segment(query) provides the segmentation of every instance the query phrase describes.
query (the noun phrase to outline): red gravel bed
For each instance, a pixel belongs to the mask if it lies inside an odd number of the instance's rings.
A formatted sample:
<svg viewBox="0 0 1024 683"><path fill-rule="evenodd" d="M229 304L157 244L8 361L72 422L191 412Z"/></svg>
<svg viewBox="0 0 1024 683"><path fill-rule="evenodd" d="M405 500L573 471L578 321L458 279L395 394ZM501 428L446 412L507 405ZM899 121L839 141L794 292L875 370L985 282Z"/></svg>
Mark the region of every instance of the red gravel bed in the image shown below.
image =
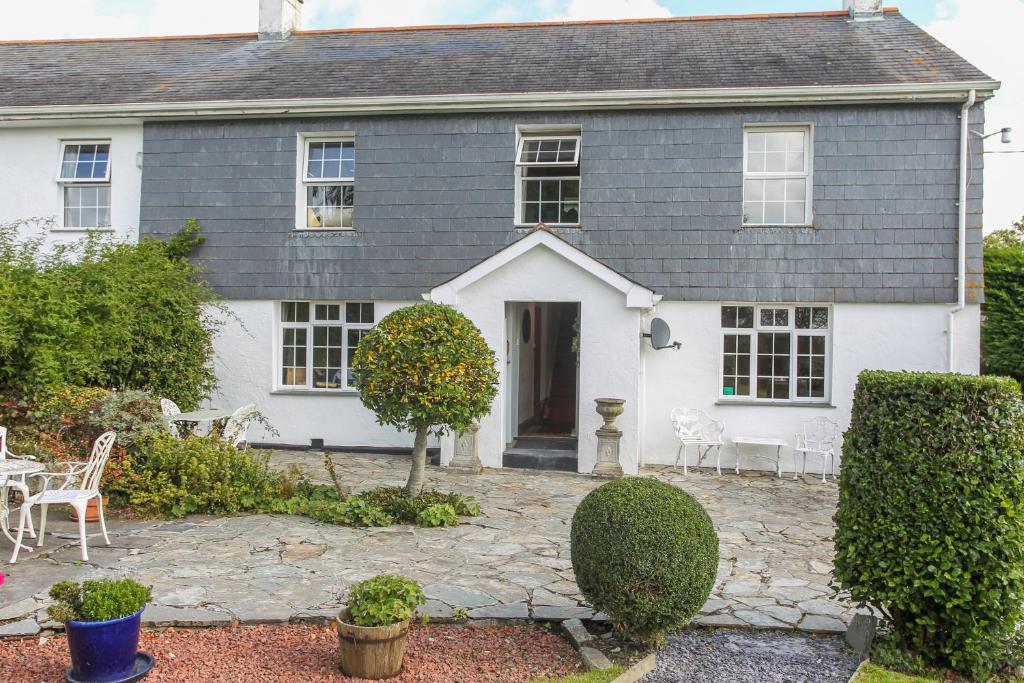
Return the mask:
<svg viewBox="0 0 1024 683"><path fill-rule="evenodd" d="M200 629L171 629L143 631L139 648L155 655L158 664L145 680L154 683L300 681L304 683L364 680L345 677L340 670L336 634L331 626L263 625ZM437 683L455 681L462 683L521 682L540 676L562 676L582 671L579 656L565 640L537 626L488 626L430 625L411 628L401 673L390 681L397 683ZM0 681L46 683L62 681L70 662L64 637L52 637L41 643L39 638L0 641Z"/></svg>

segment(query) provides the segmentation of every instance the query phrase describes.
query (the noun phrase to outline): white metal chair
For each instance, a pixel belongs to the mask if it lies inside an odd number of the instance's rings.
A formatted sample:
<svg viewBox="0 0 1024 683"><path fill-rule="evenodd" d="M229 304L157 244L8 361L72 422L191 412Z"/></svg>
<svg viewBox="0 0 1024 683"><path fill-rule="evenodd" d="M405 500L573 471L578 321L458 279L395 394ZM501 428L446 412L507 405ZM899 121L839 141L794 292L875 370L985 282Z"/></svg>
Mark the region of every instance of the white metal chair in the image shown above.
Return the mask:
<svg viewBox="0 0 1024 683"><path fill-rule="evenodd" d="M99 491L99 483L116 437L115 431L102 434L95 442L89 460L83 463L64 463L69 467L66 472L38 473L30 476L42 478L43 482L41 491L25 500L20 509L19 528L11 563L16 563L26 526L30 518L31 506L41 505L41 516L37 547L43 546L48 506L52 504L66 504L72 506L77 513L82 561L88 561L85 520L88 501L95 498L103 538L106 544L111 545L105 525L102 497ZM49 488L52 479L64 479L63 483L55 489Z"/></svg>
<svg viewBox="0 0 1024 683"><path fill-rule="evenodd" d="M16 478L12 476L0 475L0 495L6 495L5 488L12 488L22 493L23 501L29 497L29 490L23 474ZM0 426L0 461L8 458L35 461L35 457L27 455L18 456L8 450L7 444L8 428ZM34 528L30 517L28 530L30 537L35 538ZM6 507L0 502L0 509L6 510Z"/></svg>
<svg viewBox="0 0 1024 683"><path fill-rule="evenodd" d="M830 468L833 479L835 479L835 448L839 433L838 424L826 417L820 416L802 422L801 431L796 434L796 445L793 450L795 459L797 454L802 454L803 460L802 475L806 475L807 465L808 455L822 458L822 482L826 482L826 471Z"/></svg>
<svg viewBox="0 0 1024 683"><path fill-rule="evenodd" d="M688 475L688 467L686 458L688 446L696 446L698 457L696 466L700 467L705 457L714 449L716 453L716 470L721 476L721 452L723 444L724 422L711 418L704 410L687 408L675 408L670 415L674 431L680 442L675 465L678 466L681 459L684 470L684 475Z"/></svg>
<svg viewBox="0 0 1024 683"><path fill-rule="evenodd" d="M227 419L222 435L222 439L236 448L246 441L247 432L250 424L256 416L257 413L255 404L249 404L239 408Z"/></svg>
<svg viewBox="0 0 1024 683"><path fill-rule="evenodd" d="M173 436L180 437L180 432L176 423L169 419L181 413L180 409L174 401L168 398L160 398L160 406L161 412L168 420L168 429Z"/></svg>

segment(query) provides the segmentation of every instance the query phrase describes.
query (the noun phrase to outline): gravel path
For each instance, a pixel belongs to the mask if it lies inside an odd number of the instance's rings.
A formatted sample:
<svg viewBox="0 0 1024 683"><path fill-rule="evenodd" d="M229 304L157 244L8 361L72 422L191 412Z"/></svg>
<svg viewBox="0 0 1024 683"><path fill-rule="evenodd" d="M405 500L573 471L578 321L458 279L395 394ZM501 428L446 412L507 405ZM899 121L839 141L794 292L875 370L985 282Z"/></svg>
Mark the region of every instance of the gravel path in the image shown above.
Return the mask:
<svg viewBox="0 0 1024 683"><path fill-rule="evenodd" d="M794 632L693 628L669 639L667 644L657 655L657 669L641 679L641 683L679 683L683 681L706 683L846 683L859 663L857 656L845 646L842 638L835 636L815 636Z"/></svg>
<svg viewBox="0 0 1024 683"><path fill-rule="evenodd" d="M355 681L339 672L337 637L331 626L266 625L199 629L143 631L139 649L155 654L158 664L145 683L207 683L299 682L308 683ZM563 639L543 629L523 626L471 627L452 625L433 625L411 629L401 675L388 681L396 683L435 683L441 681L457 681L465 683L522 682L538 676L560 676L581 672L580 656ZM0 641L0 681L22 681L34 683L63 682L65 670L70 664L64 637L53 637L42 643L36 638L19 641Z"/></svg>

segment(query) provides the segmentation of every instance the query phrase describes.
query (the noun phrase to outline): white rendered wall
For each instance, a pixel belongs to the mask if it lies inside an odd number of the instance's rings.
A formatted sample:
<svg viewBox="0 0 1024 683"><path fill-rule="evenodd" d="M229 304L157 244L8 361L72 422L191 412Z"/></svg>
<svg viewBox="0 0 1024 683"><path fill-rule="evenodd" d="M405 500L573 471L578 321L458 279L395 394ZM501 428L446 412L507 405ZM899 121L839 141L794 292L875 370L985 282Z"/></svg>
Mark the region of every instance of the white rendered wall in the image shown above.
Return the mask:
<svg viewBox="0 0 1024 683"><path fill-rule="evenodd" d="M620 464L627 473L635 473L638 469L640 392L640 309L626 307L625 295L544 246L538 246L458 292L457 308L476 324L497 356L500 375L499 392L490 414L481 420L478 441L481 462L486 467L501 467L505 441L505 400L509 379L507 373L505 312L507 302L579 302L581 306L578 468L580 472L590 472L595 465L597 442L595 431L603 422L595 410L595 397L625 398L625 411L616 423L623 432L620 451ZM442 462L451 457L452 440L442 440Z"/></svg>
<svg viewBox="0 0 1024 683"><path fill-rule="evenodd" d="M225 303L234 316L228 316L214 343L215 351L214 366L219 384L209 403L215 407L232 408L252 403L267 416L279 435L275 436L256 426L250 428L249 441L307 446L312 438L323 438L326 445L389 447L412 447L412 435L376 424L374 413L363 407L357 392L301 392L293 390L278 391L275 386L278 370L277 302L264 300L252 301L233 300ZM375 302L376 320L407 303Z"/></svg>
<svg viewBox="0 0 1024 683"><path fill-rule="evenodd" d="M718 401L721 356L720 303L661 302L655 314L667 320L675 338L683 343L682 349L655 351L647 346L643 352L646 414L642 459L644 464L674 463L679 444L671 428L669 414L674 406L700 408L725 424L726 446L723 451L723 467L735 464L735 448L729 439L737 435L781 438L792 444L801 422L821 414L837 422L841 430L848 428L856 377L864 369L948 371L947 340L948 305L882 304L836 304L833 309L831 406L805 407L778 405L736 405ZM976 374L980 368L980 306L971 305L957 317L957 372ZM741 456L741 468L772 469L771 462ZM792 451L783 449L783 470L792 472ZM820 461L811 460L808 467L820 472ZM692 463L696 449L690 449Z"/></svg>
<svg viewBox="0 0 1024 683"><path fill-rule="evenodd" d="M31 218L53 218L57 229L46 232L46 245L78 240L86 233L81 229L63 229L63 188L56 180L59 166L62 141L87 140L109 140L111 145L111 228L101 231L122 240L137 241L140 214L141 181L142 171L138 164L143 148L143 133L141 123L123 125L0 127L0 185L3 189L3 199L0 203L0 225ZM35 236L23 232L25 238Z"/></svg>

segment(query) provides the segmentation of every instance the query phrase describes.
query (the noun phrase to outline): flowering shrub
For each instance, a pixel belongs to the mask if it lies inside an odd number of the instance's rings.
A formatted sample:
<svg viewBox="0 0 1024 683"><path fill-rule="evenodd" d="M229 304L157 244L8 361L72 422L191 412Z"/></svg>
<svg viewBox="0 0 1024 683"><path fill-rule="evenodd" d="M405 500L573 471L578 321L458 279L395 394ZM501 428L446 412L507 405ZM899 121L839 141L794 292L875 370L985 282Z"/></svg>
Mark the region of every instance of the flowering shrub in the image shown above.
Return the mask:
<svg viewBox="0 0 1024 683"><path fill-rule="evenodd" d="M384 318L362 338L355 352L353 368L362 403L375 413L378 423L415 432L413 461L406 489L410 495L418 494L424 486L427 440L429 435L465 430L490 411L498 380L494 354L475 325L466 317L451 307L432 303L423 303L397 310Z"/></svg>

